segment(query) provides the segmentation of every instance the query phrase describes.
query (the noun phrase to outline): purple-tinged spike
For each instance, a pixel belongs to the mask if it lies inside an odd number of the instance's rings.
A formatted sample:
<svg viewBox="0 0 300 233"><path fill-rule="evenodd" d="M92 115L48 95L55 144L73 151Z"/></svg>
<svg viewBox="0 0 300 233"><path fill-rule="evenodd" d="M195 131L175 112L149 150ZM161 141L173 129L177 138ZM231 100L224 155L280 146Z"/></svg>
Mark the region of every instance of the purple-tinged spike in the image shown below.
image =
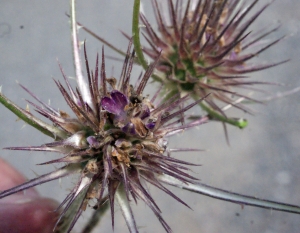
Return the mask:
<svg viewBox="0 0 300 233"><path fill-rule="evenodd" d="M60 63L58 62L59 67L64 79L67 86L72 97L74 102L77 103L78 103L78 99L70 84L68 79L67 76L66 76L64 71Z"/></svg>
<svg viewBox="0 0 300 233"><path fill-rule="evenodd" d="M157 97L162 90L163 86L164 85L160 85L160 87L158 88L150 101L152 103L154 103L155 102Z"/></svg>
<svg viewBox="0 0 300 233"><path fill-rule="evenodd" d="M64 88L60 83L60 82L55 81L58 87L65 99L68 104L73 111L77 116L80 121L83 122L87 123L94 131L98 131L98 127L95 122L92 121L88 115L90 114L88 113L86 113L82 108L82 106L79 106L75 103L73 101L67 92ZM79 97L80 99L80 96Z"/></svg>
<svg viewBox="0 0 300 233"><path fill-rule="evenodd" d="M31 151L37 151L54 152L61 152L61 149L58 148L48 147L45 145L41 145L43 146L36 146L20 147L6 147L2 149L9 150L14 150Z"/></svg>
<svg viewBox="0 0 300 233"><path fill-rule="evenodd" d="M55 228L57 228L57 230L61 230L61 228L65 228L64 231L69 232L67 233L71 232L71 231L82 212L83 210L82 208L83 204L86 200L85 198L87 194L89 186L91 183L91 178L85 177L81 177L79 182L77 185L62 203L67 203L61 213L56 223ZM62 226L59 225L62 223Z"/></svg>
<svg viewBox="0 0 300 233"><path fill-rule="evenodd" d="M153 64L152 63L146 71L141 81L140 82L138 87L137 88L136 92L139 96L142 93L146 85L154 70L159 60L159 59L156 59ZM159 56L157 57L159 58Z"/></svg>
<svg viewBox="0 0 300 233"><path fill-rule="evenodd" d="M141 18L142 23L146 26L146 29L150 40L151 39L156 44L157 44L160 49L164 49L169 47L168 46L164 41L159 39L158 35L156 34L152 28L150 23L147 20L145 16L141 14L140 18Z"/></svg>
<svg viewBox="0 0 300 233"><path fill-rule="evenodd" d="M164 220L161 215L159 210L155 207L154 203L145 196L145 192L144 194L140 189L136 189L135 191L136 195L146 203L156 216L166 231L166 232L171 233L172 231L170 227L168 225Z"/></svg>
<svg viewBox="0 0 300 233"><path fill-rule="evenodd" d="M148 172L142 172L142 177L148 182L160 189L172 197L177 201L184 205L185 206L191 209L189 205L187 204L182 200L161 184L153 174Z"/></svg>
<svg viewBox="0 0 300 233"><path fill-rule="evenodd" d="M208 122L209 121L209 117L206 116L185 125L177 126L166 128L164 128L165 132L168 137L176 134L183 131L183 130L187 130L187 129L202 125L203 124Z"/></svg>
<svg viewBox="0 0 300 233"><path fill-rule="evenodd" d="M202 149L188 148L173 148L168 150L171 152L193 152L206 151Z"/></svg>
<svg viewBox="0 0 300 233"><path fill-rule="evenodd" d="M124 91L124 86L123 86L124 84L127 72L128 61L133 58L130 58L130 52L132 45L132 40L129 40L129 46L128 46L125 58L123 65L122 70L119 81L118 85L118 89L122 91Z"/></svg>
<svg viewBox="0 0 300 233"><path fill-rule="evenodd" d="M162 117L161 124L162 125L163 125L168 121L182 113L186 112L188 110L202 101L204 100L202 99L205 99L209 94L204 97L185 107L181 109L174 113L170 114L170 115L163 118Z"/></svg>
<svg viewBox="0 0 300 233"><path fill-rule="evenodd" d="M253 37L256 36L256 38L244 45L243 44L242 50L246 50L249 47L257 45L255 44L260 44L260 40L261 40L266 37L272 33L277 31L281 26L282 25L279 25L274 28L268 31L267 31L269 27L265 28L262 30L260 30L260 33L255 34L253 33L252 35ZM266 31L268 32L265 32Z"/></svg>
<svg viewBox="0 0 300 233"><path fill-rule="evenodd" d="M222 1L221 5L218 6L217 13L214 18L215 19L210 19L213 21L210 24L212 28L216 28L218 27L218 23L222 20L220 20L221 16L224 11L226 5L228 1L229 0L224 0ZM216 4L220 4L221 3L214 3Z"/></svg>
<svg viewBox="0 0 300 233"><path fill-rule="evenodd" d="M129 195L130 191L129 186L128 173L124 163L120 163L120 166L122 170L123 182L126 195L127 199L129 199Z"/></svg>
<svg viewBox="0 0 300 233"><path fill-rule="evenodd" d="M3 191L0 192L0 198L4 198L5 197L24 190L28 189L37 185L43 184L43 183L51 181L71 174L80 172L80 166L79 164L76 164L72 165L68 165L61 168L55 171L49 173L30 180L20 185L14 187L10 189Z"/></svg>
<svg viewBox="0 0 300 233"><path fill-rule="evenodd" d="M168 2L170 13L170 19L172 23L172 25L174 32L175 38L178 42L180 39L180 34L178 29L177 18L176 20L176 15L174 7L172 0L168 0Z"/></svg>
<svg viewBox="0 0 300 233"><path fill-rule="evenodd" d="M114 231L114 204L115 194L117 189L119 185L119 181L113 180L109 182L108 187L108 194L110 203L111 213L112 228Z"/></svg>
<svg viewBox="0 0 300 233"><path fill-rule="evenodd" d="M156 210L161 213L161 211L157 204L156 205L155 201L148 192L143 186L140 182L140 180L139 175L137 170L133 168L133 169L130 170L130 174L128 177L130 181L130 183L134 188L134 192L140 195L144 196L145 199L151 203Z"/></svg>
<svg viewBox="0 0 300 233"><path fill-rule="evenodd" d="M193 18L198 18L198 20L192 21L193 22L197 21L196 22L196 24L190 40L191 46L193 48L199 50L200 42L198 39L200 38L201 40L208 23L208 21L206 21L205 25L202 25L204 14L206 14L205 10L209 8L208 4L209 0L205 0L204 4L202 6L202 11L200 11L201 3L198 6L194 11L193 14ZM202 26L202 31L199 32L200 26ZM207 16L210 17L210 16L211 15ZM199 14L200 12L200 16ZM197 39L198 41L197 43Z"/></svg>
<svg viewBox="0 0 300 233"><path fill-rule="evenodd" d="M158 23L159 27L159 31L163 34L164 34L165 37L169 39L171 38L171 34L168 31L165 25L165 22L162 17L160 10L159 11L160 7L158 5L157 0L152 0L152 4L153 8L154 11L156 16L156 20Z"/></svg>
<svg viewBox="0 0 300 233"><path fill-rule="evenodd" d="M180 38L179 47L178 49L181 59L186 59L188 56L188 51L186 51L186 37L185 39L186 29L187 20L190 4L190 0L188 0L185 13L183 18L181 27L180 32Z"/></svg>
<svg viewBox="0 0 300 233"><path fill-rule="evenodd" d="M58 115L59 115L59 112L52 108L48 105L43 102L35 95L29 90L26 87L21 84L19 84L22 88L36 100L44 107L50 112L53 114Z"/></svg>
<svg viewBox="0 0 300 233"><path fill-rule="evenodd" d="M89 106L88 102L87 104L86 102L87 106L91 109L91 113L93 108L94 109L96 110L96 96L94 92L92 76L89 66L88 58L87 57L86 44L84 41L84 55L86 67L87 75L88 82L89 92L91 96L91 102L92 106Z"/></svg>
<svg viewBox="0 0 300 233"><path fill-rule="evenodd" d="M62 129L69 133L75 133L78 131L82 130L83 126L77 119L72 119L65 113L61 111L60 110L59 116L56 115L43 109L30 101L26 100L26 101L34 107L35 107L35 111L52 121L55 125L59 125Z"/></svg>
<svg viewBox="0 0 300 233"><path fill-rule="evenodd" d="M66 156L58 159L52 160L42 163L36 164L39 165L43 165L57 163L68 163L72 164L77 163L81 163L90 160L92 155L93 155L92 153L88 155L85 154L87 153L82 153L82 155L81 156L79 152L78 154L77 154L70 156L69 154Z"/></svg>
<svg viewBox="0 0 300 233"><path fill-rule="evenodd" d="M130 57L132 58L129 61L129 63L127 69L126 74L123 85L122 86L123 93L128 93L129 89L130 84L129 81L130 83L131 72L133 67L134 59L133 59L135 56L135 51L133 50ZM141 76L140 76L137 83L139 82Z"/></svg>
<svg viewBox="0 0 300 233"><path fill-rule="evenodd" d="M51 137L54 138L64 138L68 135L62 130L52 125L46 123L41 120L33 115L28 111L21 108L15 104L0 92L0 103L1 103L16 115L27 123L40 131L46 135Z"/></svg>
<svg viewBox="0 0 300 233"><path fill-rule="evenodd" d="M102 47L102 60L101 67L100 76L102 92L104 92L101 94L105 95L107 94L106 83L105 63L104 52L104 47Z"/></svg>

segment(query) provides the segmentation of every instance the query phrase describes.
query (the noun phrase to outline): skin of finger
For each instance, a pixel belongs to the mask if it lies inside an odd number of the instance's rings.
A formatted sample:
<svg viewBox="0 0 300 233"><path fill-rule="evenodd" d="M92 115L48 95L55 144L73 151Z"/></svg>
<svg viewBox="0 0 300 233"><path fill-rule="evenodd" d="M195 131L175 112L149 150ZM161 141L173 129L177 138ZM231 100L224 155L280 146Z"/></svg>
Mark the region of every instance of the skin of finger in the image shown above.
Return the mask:
<svg viewBox="0 0 300 233"><path fill-rule="evenodd" d="M3 233L51 233L57 220L58 213L54 210L57 208L57 203L51 199L45 198L37 198L20 201L16 201L14 204L10 203L1 203L0 212L0 232Z"/></svg>
<svg viewBox="0 0 300 233"><path fill-rule="evenodd" d="M25 177L21 174L14 168L10 165L4 160L0 158L0 190L2 191L11 188L15 186L23 183L26 181ZM37 196L38 196L38 193L33 188L26 190L26 195Z"/></svg>
<svg viewBox="0 0 300 233"><path fill-rule="evenodd" d="M51 199L39 197L39 193L32 188L22 192L11 195L0 200L0 233L7 233L5 232L14 233L20 232L24 233L48 233L52 232L59 213L56 210L58 203ZM27 180L20 173L0 157L0 190L5 190L25 182Z"/></svg>

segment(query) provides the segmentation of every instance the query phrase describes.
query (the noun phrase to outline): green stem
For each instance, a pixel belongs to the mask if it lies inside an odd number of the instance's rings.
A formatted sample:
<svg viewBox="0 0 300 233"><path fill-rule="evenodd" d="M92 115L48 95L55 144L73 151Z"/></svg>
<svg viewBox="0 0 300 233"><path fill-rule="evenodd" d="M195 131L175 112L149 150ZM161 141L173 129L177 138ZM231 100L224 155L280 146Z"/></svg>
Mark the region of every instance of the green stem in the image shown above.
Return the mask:
<svg viewBox="0 0 300 233"><path fill-rule="evenodd" d="M145 58L142 50L142 46L140 42L140 33L139 35L140 27L139 23L140 9L140 0L135 0L134 3L133 9L132 28L132 33L133 43L135 51L137 58L138 61L136 62L139 63L146 71L148 67L148 64ZM156 81L162 82L162 78L157 75L153 74L152 73L152 78Z"/></svg>
<svg viewBox="0 0 300 233"><path fill-rule="evenodd" d="M55 135L50 131L44 127L41 126L38 121L42 122L41 121L37 119L32 115L30 113L19 107L11 101L1 93L0 94L0 103L1 103L8 109L12 112L18 117L31 126L35 128L46 135L51 137L55 139ZM45 125L46 125L46 123L42 123Z"/></svg>
<svg viewBox="0 0 300 233"><path fill-rule="evenodd" d="M207 112L210 118L213 119L223 122L227 123L240 128L241 129L245 128L248 124L248 121L245 119L241 118L237 119L233 118L228 118L225 116L218 113L206 105L202 102L199 103L199 104L203 110Z"/></svg>
<svg viewBox="0 0 300 233"><path fill-rule="evenodd" d="M139 28L139 24L140 6L140 0L135 0L134 3L133 10L132 27L132 31L133 43L135 51L136 54L139 62L145 70L148 68L148 65L143 53L142 48L140 41Z"/></svg>

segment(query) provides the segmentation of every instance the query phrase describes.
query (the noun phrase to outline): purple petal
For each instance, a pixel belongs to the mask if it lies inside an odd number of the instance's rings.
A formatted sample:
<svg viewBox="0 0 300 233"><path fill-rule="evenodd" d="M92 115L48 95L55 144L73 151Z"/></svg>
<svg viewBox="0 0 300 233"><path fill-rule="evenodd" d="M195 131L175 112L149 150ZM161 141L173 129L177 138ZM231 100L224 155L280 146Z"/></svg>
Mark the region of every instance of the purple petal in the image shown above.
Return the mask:
<svg viewBox="0 0 300 233"><path fill-rule="evenodd" d="M128 100L126 96L120 92L118 91L112 91L111 94L111 98L107 97L103 97L101 101L101 104L103 108L109 112L117 115L124 111L124 107L128 104Z"/></svg>
<svg viewBox="0 0 300 233"><path fill-rule="evenodd" d="M119 114L121 110L116 106L116 104L114 100L108 97L103 97L101 101L101 104L104 109L111 113L115 114Z"/></svg>
<svg viewBox="0 0 300 233"><path fill-rule="evenodd" d="M95 136L90 136L86 138L87 141L90 146L91 147L95 148L99 148L100 143L99 142Z"/></svg>
<svg viewBox="0 0 300 233"><path fill-rule="evenodd" d="M126 124L122 129L123 132L128 133L132 135L135 135L136 133L134 124L130 122L131 123Z"/></svg>
<svg viewBox="0 0 300 233"><path fill-rule="evenodd" d="M148 106L144 105L143 104L143 108L142 111L140 115L140 117L142 120L150 116L150 110Z"/></svg>
<svg viewBox="0 0 300 233"><path fill-rule="evenodd" d="M122 93L118 91L112 91L111 94L111 96L115 103L117 107L121 109L122 110L124 110L124 107L128 104L128 100L126 96Z"/></svg>
<svg viewBox="0 0 300 233"><path fill-rule="evenodd" d="M146 124L146 127L150 130L154 129L155 125L155 123L153 122Z"/></svg>

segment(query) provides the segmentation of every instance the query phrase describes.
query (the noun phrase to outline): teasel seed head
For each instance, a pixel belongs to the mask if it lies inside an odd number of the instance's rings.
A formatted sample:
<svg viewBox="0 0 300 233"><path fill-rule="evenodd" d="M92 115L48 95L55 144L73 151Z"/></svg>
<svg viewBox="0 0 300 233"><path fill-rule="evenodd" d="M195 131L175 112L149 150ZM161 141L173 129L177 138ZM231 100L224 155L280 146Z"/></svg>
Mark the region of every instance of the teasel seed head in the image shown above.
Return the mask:
<svg viewBox="0 0 300 233"><path fill-rule="evenodd" d="M64 154L62 158L49 161L42 164L58 164L65 163L66 165L50 173L31 180L21 185L0 193L1 198L28 188L75 173L79 174L79 180L73 189L59 207L61 214L56 226L58 233L63 218L74 203L79 200L79 205L68 227L68 232L72 229L78 218L89 204L89 200L93 199L96 203L93 208L98 209L105 201L109 201L111 209L112 226L114 226L114 202L116 193L121 189L125 191L126 201L136 200L141 199L151 208L167 232L171 232L170 228L161 216L161 211L145 186L145 183L149 183L162 190L186 206L182 200L169 190L158 180L157 176L167 174L183 182L193 183L197 179L188 174L187 165L196 165L171 157L167 148L167 137L191 127L202 124L206 119L200 119L187 124L182 124L184 112L199 103L201 99L183 108L179 107L188 101L189 96L179 97L157 104L159 92L151 99L143 94L144 89L156 65L155 61L133 87L130 83L131 73L135 58L130 43L122 70L121 76L118 81L114 78L106 79L104 53L102 49L102 63L100 68L97 55L95 71L90 71L85 45L84 46L85 60L87 72L87 80L81 79L89 89L87 95L91 97L89 102L84 101L80 88L73 89L61 67L67 88L62 85L60 81L55 81L66 102L73 111L74 117L63 111L58 111L44 103L29 90L22 85L20 86L42 105L41 107L28 100L38 113L52 121L54 126L66 134L62 137L57 137L55 141L40 146L18 147L9 147L4 149L54 152ZM182 149L178 151L190 151L193 149Z"/></svg>
<svg viewBox="0 0 300 233"><path fill-rule="evenodd" d="M153 0L152 1L158 29L157 33L144 14L140 14L141 24L144 24L143 34L148 43L148 47L143 47L144 52L154 60L159 56L157 69L161 72L156 76L160 76L160 80L164 85L165 90L173 90L174 94L179 92L182 96L188 93L195 98L200 98L210 93L211 95L200 104L212 119L218 120L237 125L242 128L246 126L246 122L232 122L228 120L223 107L228 104L246 112L253 112L243 102L247 101L260 103L260 101L245 94L242 89L258 90L250 86L262 84L273 84L269 82L248 80L250 73L266 69L280 64L287 61L263 65L250 63L252 59L281 40L280 38L266 44L261 40L279 28L263 30L258 33L248 31L251 25L270 4L266 4L256 12L252 14L253 9L259 0L251 1L229 0L214 1L206 0L187 1L185 6L181 0L167 0L167 10L162 6L161 1Z"/></svg>

